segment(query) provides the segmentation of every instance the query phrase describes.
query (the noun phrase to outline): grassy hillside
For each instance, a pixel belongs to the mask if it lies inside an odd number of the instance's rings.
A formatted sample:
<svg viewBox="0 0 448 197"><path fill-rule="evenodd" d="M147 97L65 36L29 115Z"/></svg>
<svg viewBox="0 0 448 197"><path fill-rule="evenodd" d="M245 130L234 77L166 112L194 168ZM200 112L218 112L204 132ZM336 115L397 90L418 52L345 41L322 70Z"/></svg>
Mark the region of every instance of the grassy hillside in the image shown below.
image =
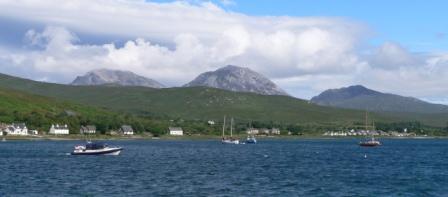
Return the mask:
<svg viewBox="0 0 448 197"><path fill-rule="evenodd" d="M37 82L4 75L0 75L0 87L14 89L34 94L42 95L65 100L123 112L166 119L205 120L221 120L224 115L235 117L239 121L261 121L279 123L292 123L348 126L363 122L364 112L355 110L319 106L308 102L308 101L285 96L265 96L249 93L239 93L216 89L203 87L155 89L140 87L75 86ZM448 117L445 113L430 117L418 114L388 114L372 114L371 117L377 121L385 122L412 121L416 120L438 126L444 126Z"/></svg>
<svg viewBox="0 0 448 197"><path fill-rule="evenodd" d="M51 124L68 124L71 133L78 133L80 125L95 124L99 132L105 132L112 129L117 129L123 124L131 124L137 131L150 130L146 128L160 128L163 123L157 121L144 119L132 116L109 111L95 107L87 106L66 101L61 101L36 95L28 94L14 90L0 88L0 122L6 123L19 122L25 122L30 129L36 129L40 131L48 131ZM157 132L163 132L161 130Z"/></svg>

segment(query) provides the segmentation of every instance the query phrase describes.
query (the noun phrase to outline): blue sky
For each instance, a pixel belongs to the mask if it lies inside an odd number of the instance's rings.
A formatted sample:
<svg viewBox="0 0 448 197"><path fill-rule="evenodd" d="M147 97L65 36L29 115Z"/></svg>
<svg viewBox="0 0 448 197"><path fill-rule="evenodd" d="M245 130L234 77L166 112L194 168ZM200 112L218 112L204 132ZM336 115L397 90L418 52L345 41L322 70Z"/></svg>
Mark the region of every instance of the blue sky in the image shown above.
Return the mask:
<svg viewBox="0 0 448 197"><path fill-rule="evenodd" d="M357 21L362 23L366 23L375 33L371 42L374 44L392 40L400 43L404 46L416 52L424 52L429 50L436 51L448 51L448 17L446 8L448 8L448 1L439 0L421 1L397 0L342 0L338 1L334 0L257 0L255 6L254 1L244 0L233 0L234 4L225 6L225 9L236 12L243 13L250 15L264 16L268 15L275 16L321 17L342 17ZM221 1L213 1L219 4Z"/></svg>
<svg viewBox="0 0 448 197"><path fill-rule="evenodd" d="M268 77L293 96L308 99L327 89L359 84L380 91L415 97L438 103L448 103L448 44L448 15L445 10L448 6L448 1L363 1L347 0L343 1L317 0L310 1L264 0L215 0L211 1L193 0L185 1L93 0L67 1L47 0L25 0L21 1L0 1L0 36L0 72L38 80L59 83L69 83L77 76L94 69L106 68L131 71L156 80L168 86L181 86L200 74L230 64L248 67Z"/></svg>

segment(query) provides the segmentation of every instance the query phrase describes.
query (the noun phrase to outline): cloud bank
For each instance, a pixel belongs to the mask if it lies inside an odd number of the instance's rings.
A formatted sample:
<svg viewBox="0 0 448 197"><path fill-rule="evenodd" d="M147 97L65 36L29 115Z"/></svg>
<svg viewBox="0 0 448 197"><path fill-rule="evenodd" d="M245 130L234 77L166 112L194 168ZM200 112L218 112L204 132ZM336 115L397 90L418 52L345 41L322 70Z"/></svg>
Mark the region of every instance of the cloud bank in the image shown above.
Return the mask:
<svg viewBox="0 0 448 197"><path fill-rule="evenodd" d="M412 53L398 43L388 42L373 47L367 44L373 32L365 24L342 18L310 17L256 17L227 11L210 2L194 4L184 2L162 3L116 0L55 1L49 0L36 1L28 0L16 1L2 0L0 4L0 17L7 18L39 25L44 28L30 28L25 32L17 32L23 35L24 41L20 49L14 50L0 46L0 67L2 71L40 80L68 83L75 77L93 69L102 68L129 70L172 86L180 86L189 81L202 72L212 70L227 64L232 64L249 67L269 77L293 95L302 98L310 98L324 89L357 84L362 84L379 90L430 99L443 98L448 91L443 85L447 83L448 53ZM89 36L115 38L101 44L84 41ZM122 43L114 42L121 39Z"/></svg>

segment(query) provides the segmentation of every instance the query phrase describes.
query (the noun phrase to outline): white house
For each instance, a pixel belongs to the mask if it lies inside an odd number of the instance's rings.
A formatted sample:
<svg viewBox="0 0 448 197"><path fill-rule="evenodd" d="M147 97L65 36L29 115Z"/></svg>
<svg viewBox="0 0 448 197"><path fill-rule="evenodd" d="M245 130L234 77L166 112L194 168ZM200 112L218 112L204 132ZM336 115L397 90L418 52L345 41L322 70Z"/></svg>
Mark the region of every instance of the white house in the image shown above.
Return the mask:
<svg viewBox="0 0 448 197"><path fill-rule="evenodd" d="M181 136L183 135L183 131L182 128L178 127L169 127L169 134L172 135Z"/></svg>
<svg viewBox="0 0 448 197"><path fill-rule="evenodd" d="M81 126L80 129L80 134L95 134L96 132L96 127L93 125L89 125L85 126Z"/></svg>
<svg viewBox="0 0 448 197"><path fill-rule="evenodd" d="M6 133L7 131L8 135L28 135L28 130L25 124L26 123L12 123L14 124L10 125L6 128Z"/></svg>
<svg viewBox="0 0 448 197"><path fill-rule="evenodd" d="M248 130L246 131L248 135L258 135L259 134L259 130L254 128L248 128L250 129L246 129Z"/></svg>
<svg viewBox="0 0 448 197"><path fill-rule="evenodd" d="M274 135L280 135L280 130L277 128L272 128L271 130L271 134Z"/></svg>
<svg viewBox="0 0 448 197"><path fill-rule="evenodd" d="M119 131L121 134L126 135L133 135L134 133L134 132L131 126L129 125L122 125Z"/></svg>
<svg viewBox="0 0 448 197"><path fill-rule="evenodd" d="M215 125L215 122L213 120L209 120L207 123L210 125Z"/></svg>
<svg viewBox="0 0 448 197"><path fill-rule="evenodd" d="M65 135L69 134L69 129L67 125L68 124L63 125L55 124L57 125L52 124L49 131L49 134L56 134L54 135L60 134Z"/></svg>

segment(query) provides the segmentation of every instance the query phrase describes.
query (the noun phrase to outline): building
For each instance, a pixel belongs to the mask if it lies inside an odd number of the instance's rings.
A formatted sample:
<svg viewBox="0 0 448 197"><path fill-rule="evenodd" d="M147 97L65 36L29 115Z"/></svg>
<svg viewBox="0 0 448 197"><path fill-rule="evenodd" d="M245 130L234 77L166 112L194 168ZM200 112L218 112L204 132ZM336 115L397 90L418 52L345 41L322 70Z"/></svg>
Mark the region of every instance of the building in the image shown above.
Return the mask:
<svg viewBox="0 0 448 197"><path fill-rule="evenodd" d="M269 134L269 129L265 128L261 128L260 130L260 134L270 135Z"/></svg>
<svg viewBox="0 0 448 197"><path fill-rule="evenodd" d="M85 126L81 126L80 130L80 134L95 134L96 132L96 127L93 125L89 125Z"/></svg>
<svg viewBox="0 0 448 197"><path fill-rule="evenodd" d="M28 130L25 124L26 123L14 123L11 125L7 126L6 131L8 135L28 135Z"/></svg>
<svg viewBox="0 0 448 197"><path fill-rule="evenodd" d="M169 127L169 134L172 135L181 136L183 135L183 131L182 128L178 127Z"/></svg>
<svg viewBox="0 0 448 197"><path fill-rule="evenodd" d="M272 128L271 130L271 134L274 135L280 135L280 129L276 128Z"/></svg>
<svg viewBox="0 0 448 197"><path fill-rule="evenodd" d="M208 125L215 125L215 122L212 120L210 120L206 123L208 123Z"/></svg>
<svg viewBox="0 0 448 197"><path fill-rule="evenodd" d="M134 133L134 132L131 126L129 125L122 125L119 131L122 135L133 135Z"/></svg>
<svg viewBox="0 0 448 197"><path fill-rule="evenodd" d="M38 135L38 131L36 130L30 130L28 131L30 135Z"/></svg>
<svg viewBox="0 0 448 197"><path fill-rule="evenodd" d="M254 128L248 128L246 132L247 132L248 135L258 135L259 134L259 130Z"/></svg>
<svg viewBox="0 0 448 197"><path fill-rule="evenodd" d="M69 129L67 124L62 125L56 124L57 125L52 124L50 128L49 133L50 134L58 135L59 134L64 135L68 135L69 133Z"/></svg>

